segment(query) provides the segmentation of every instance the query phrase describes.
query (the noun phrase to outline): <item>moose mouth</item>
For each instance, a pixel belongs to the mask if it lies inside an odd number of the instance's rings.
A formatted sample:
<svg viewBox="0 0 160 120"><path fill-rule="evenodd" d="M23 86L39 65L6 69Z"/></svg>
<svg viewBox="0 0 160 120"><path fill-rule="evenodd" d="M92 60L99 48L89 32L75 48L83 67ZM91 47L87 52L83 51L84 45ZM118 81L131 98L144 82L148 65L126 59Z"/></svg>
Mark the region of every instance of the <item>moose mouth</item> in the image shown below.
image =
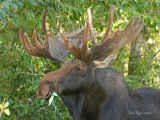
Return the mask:
<svg viewBox="0 0 160 120"><path fill-rule="evenodd" d="M50 88L44 99L47 100L49 100L51 96L53 89L54 88Z"/></svg>
<svg viewBox="0 0 160 120"><path fill-rule="evenodd" d="M51 96L51 95L49 97L45 98L46 101L50 101L49 100Z"/></svg>
<svg viewBox="0 0 160 120"><path fill-rule="evenodd" d="M49 92L45 95L41 95L40 92L39 94L37 90L37 99L42 99L49 100L51 96L52 92L53 89L51 88L47 91Z"/></svg>

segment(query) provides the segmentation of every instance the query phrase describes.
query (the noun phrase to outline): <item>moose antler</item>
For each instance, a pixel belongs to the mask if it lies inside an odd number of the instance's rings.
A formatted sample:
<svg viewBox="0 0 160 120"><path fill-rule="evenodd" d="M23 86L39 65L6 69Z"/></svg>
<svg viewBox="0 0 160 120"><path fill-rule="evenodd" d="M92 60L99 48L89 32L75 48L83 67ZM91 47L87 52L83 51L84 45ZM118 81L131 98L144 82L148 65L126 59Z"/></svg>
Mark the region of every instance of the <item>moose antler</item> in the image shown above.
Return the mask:
<svg viewBox="0 0 160 120"><path fill-rule="evenodd" d="M85 59L85 57L88 53L87 54L88 50L87 42L88 30L88 20L85 24L83 35L83 43L81 48L76 48L73 44L70 48L69 43L67 40L65 36L65 33L62 34L62 37L66 45L66 46L71 53L79 59Z"/></svg>
<svg viewBox="0 0 160 120"><path fill-rule="evenodd" d="M108 27L104 37L100 43L99 44L95 44L95 42L93 34L93 29L92 25L91 14L90 9L88 9L88 21L85 28L88 29L87 25L88 27L89 24L89 29L91 37L90 36L92 43L92 49L89 51L86 46L87 46L86 38L87 36L87 30L84 30L83 39L83 45L81 48L77 48L74 46L73 45L70 47L65 36L65 34L64 32L62 36L69 51L77 58L83 61L88 64L93 61L95 60L99 60L100 59L105 58L121 48L126 44L135 39L142 29L143 29L144 25L143 21L139 22L139 16L134 23L134 18L132 17L130 21L126 27L123 31L121 31L118 29L111 38L110 33L112 26L113 19L114 13L114 8L113 4L110 8L109 18L108 23ZM88 25L87 24L88 22ZM84 46L86 47L83 47Z"/></svg>
<svg viewBox="0 0 160 120"><path fill-rule="evenodd" d="M21 41L22 44L27 53L31 54L31 55L39 57L43 57L53 59L55 58L52 58L49 51L49 47L48 38L50 37L50 33L48 31L47 33L46 24L46 18L48 11L48 9L46 9L43 15L42 24L43 30L45 35L45 39L44 42L36 32L34 29L33 34L33 40L34 44L33 46L28 37L28 35L25 31L24 35L21 28L19 32L19 33Z"/></svg>
<svg viewBox="0 0 160 120"><path fill-rule="evenodd" d="M36 32L34 29L33 34L34 47L33 45L32 45L28 38L28 35L25 31L24 36L22 31L20 28L19 35L20 33L21 42L24 48L27 52L28 53L34 56L41 57L49 58L52 59L52 58L49 53L48 41L49 33L46 34L45 41L43 42L42 40ZM38 42L39 40L40 44Z"/></svg>
<svg viewBox="0 0 160 120"><path fill-rule="evenodd" d="M34 45L32 45L28 37L28 35L27 33L23 34L22 30L20 29L19 33L20 35L21 41L24 48L27 52L28 53L34 56L41 57L49 58L58 61L62 62L66 59L64 58L69 52L64 43L64 41L62 38L61 33L60 35L60 30L62 22L59 22L58 28L57 31L59 32L55 36L51 27L50 32L51 33L47 32L46 25L46 18L48 11L48 9L46 9L43 15L42 23L42 27L45 35L45 39L44 42L36 32L34 29L33 35L33 39ZM83 33L84 28L82 27L81 29L73 30L66 34L68 41L69 39L69 44L71 44L77 47L80 47L82 43ZM88 37L87 35L87 39L88 41Z"/></svg>

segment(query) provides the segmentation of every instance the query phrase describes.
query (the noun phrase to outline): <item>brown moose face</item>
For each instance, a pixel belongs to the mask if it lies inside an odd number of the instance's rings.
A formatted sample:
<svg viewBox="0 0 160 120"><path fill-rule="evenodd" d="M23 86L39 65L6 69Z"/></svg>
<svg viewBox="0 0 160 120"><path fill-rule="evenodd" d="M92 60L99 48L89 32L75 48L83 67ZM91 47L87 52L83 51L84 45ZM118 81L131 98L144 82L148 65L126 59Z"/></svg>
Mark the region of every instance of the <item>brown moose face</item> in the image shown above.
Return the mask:
<svg viewBox="0 0 160 120"><path fill-rule="evenodd" d="M63 64L61 68L55 71L50 72L43 76L40 81L39 84L38 89L36 95L37 98L46 99L48 99L51 95L53 90L55 90L59 95L62 94L71 94L71 92L77 92L83 90L83 88L85 85L85 81L87 82L86 78L88 78L87 70L87 66L83 63L79 63L81 62L78 60L73 60Z"/></svg>

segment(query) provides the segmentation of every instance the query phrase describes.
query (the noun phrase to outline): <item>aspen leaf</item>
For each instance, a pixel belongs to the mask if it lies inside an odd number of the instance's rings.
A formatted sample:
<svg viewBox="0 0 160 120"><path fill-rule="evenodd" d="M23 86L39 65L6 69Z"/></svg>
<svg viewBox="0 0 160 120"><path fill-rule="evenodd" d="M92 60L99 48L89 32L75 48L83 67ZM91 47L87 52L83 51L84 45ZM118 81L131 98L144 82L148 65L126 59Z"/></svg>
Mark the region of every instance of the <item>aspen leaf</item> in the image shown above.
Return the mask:
<svg viewBox="0 0 160 120"><path fill-rule="evenodd" d="M10 114L10 113L9 109L5 109L4 112L5 114L9 116Z"/></svg>

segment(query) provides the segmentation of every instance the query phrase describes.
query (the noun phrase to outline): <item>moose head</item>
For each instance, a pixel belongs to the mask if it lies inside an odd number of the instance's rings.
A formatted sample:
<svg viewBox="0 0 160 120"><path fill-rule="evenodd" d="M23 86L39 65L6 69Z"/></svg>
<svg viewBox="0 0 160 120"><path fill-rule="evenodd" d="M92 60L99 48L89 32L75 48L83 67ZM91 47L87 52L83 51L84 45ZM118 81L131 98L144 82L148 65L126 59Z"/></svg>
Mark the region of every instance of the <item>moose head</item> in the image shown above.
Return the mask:
<svg viewBox="0 0 160 120"><path fill-rule="evenodd" d="M51 95L54 89L62 99L64 103L68 108L74 120L125 120L129 118L128 110L135 112L138 108L137 104L133 101L129 100L134 96L138 96L134 99L138 101L142 97L138 93L128 87L123 76L118 72L114 70L107 68L99 68L98 66L101 64L105 64L104 60L111 55L116 51L120 49L131 41L135 39L144 27L144 23L137 17L135 22L133 16L124 30L118 29L115 33L111 34L111 32L114 14L114 7L115 6L111 5L109 15L108 26L104 36L100 42L96 43L94 36L94 33L92 23L91 12L89 8L87 11L88 19L86 20L85 25L81 29L73 30L67 33L60 33L61 22L58 28L58 32L55 36L52 29L47 33L46 26L46 17L48 10L46 10L43 16L42 24L45 35L45 40L42 40L36 31L33 32L33 37L34 45L29 41L27 33L23 34L22 30L20 30L20 36L22 44L25 50L30 54L34 56L41 57L49 58L56 61L62 62L63 64L60 69L48 73L41 78L36 95L37 95L37 98L48 99ZM70 52L76 58L72 60L66 60L65 56ZM92 45L90 49L88 49L88 40L91 40ZM142 120L141 118L137 118L137 116L131 116L131 118L138 120ZM136 107L131 105L132 104L136 104ZM148 120L149 116L144 119Z"/></svg>
<svg viewBox="0 0 160 120"><path fill-rule="evenodd" d="M37 97L44 98L49 97L52 92L53 88L57 93L61 94L62 92L69 91L80 90L77 88L83 88L85 89L88 84L92 81L92 77L94 73L94 70L97 66L95 61L101 61L121 48L126 44L137 37L138 33L142 30L143 26L143 21L139 22L139 17L134 23L134 18L132 17L126 28L122 31L118 30L112 35L110 35L110 31L111 31L114 13L114 6L111 6L109 16L108 27L104 37L101 42L96 44L93 31L91 15L90 9L87 10L88 19L85 23L85 26L80 29L75 30L68 33L67 34L63 32L61 35L60 31L61 23L59 24L58 31L57 35L54 35L52 29L47 33L46 26L46 16L48 12L47 8L44 14L42 24L45 35L45 40L43 41L37 33L33 30L33 38L34 44L33 46L29 40L26 32L23 36L22 30L20 30L20 35L21 41L25 50L30 54L34 56L41 57L49 58L58 61L63 62L62 67L58 70L49 73L43 76L39 84L39 88L37 92ZM64 56L69 52L77 58L73 60L65 60ZM89 51L87 43L89 37L92 43L92 47ZM87 34L89 30L90 35Z"/></svg>

